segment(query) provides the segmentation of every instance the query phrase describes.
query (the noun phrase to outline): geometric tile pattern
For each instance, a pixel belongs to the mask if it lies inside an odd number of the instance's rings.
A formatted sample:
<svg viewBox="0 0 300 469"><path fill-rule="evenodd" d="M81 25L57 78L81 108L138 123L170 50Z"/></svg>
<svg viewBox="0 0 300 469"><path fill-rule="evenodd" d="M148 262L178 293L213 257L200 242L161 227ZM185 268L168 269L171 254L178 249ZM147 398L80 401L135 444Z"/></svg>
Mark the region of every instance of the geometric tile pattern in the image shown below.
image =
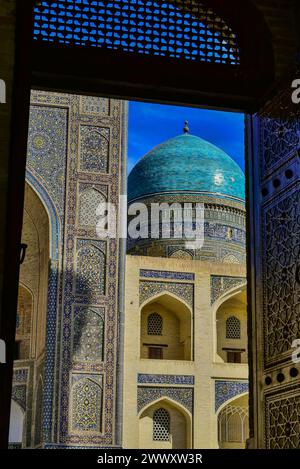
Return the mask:
<svg viewBox="0 0 300 469"><path fill-rule="evenodd" d="M75 307L74 315L73 336L73 359L81 361L103 361L104 320L104 309L91 308Z"/></svg>
<svg viewBox="0 0 300 469"><path fill-rule="evenodd" d="M186 301L189 306L193 307L194 291L194 284L176 283L143 281L140 281L140 304L144 303L148 299L162 292L169 292Z"/></svg>
<svg viewBox="0 0 300 469"><path fill-rule="evenodd" d="M89 116L96 115L94 116L105 115L109 115L110 111L110 100L108 99L91 96L84 96L80 97L80 113L82 114L86 114Z"/></svg>
<svg viewBox="0 0 300 469"><path fill-rule="evenodd" d="M227 401L231 399L240 394L248 392L249 388L248 381L220 380L215 380L215 412Z"/></svg>
<svg viewBox="0 0 300 469"><path fill-rule="evenodd" d="M163 397L168 397L176 402L180 403L184 407L192 414L193 412L193 388L167 387L159 388L161 387L144 387L138 386L137 403L137 412L139 413L144 407L148 405L152 402Z"/></svg>
<svg viewBox="0 0 300 469"><path fill-rule="evenodd" d="M25 412L26 406L26 385L14 385L12 389L12 399L20 405Z"/></svg>
<svg viewBox="0 0 300 469"><path fill-rule="evenodd" d="M109 151L110 129L83 125L80 129L80 169L85 171L104 172L108 172L109 156Z"/></svg>
<svg viewBox="0 0 300 469"><path fill-rule="evenodd" d="M48 297L48 312L46 342L46 357L43 420L43 433L46 446L55 443L62 446L92 445L96 447L116 445L113 422L116 422L115 405L117 383L116 364L116 345L118 326L118 268L119 246L115 239L100 241L88 225L83 226L76 223L75 213L79 213L80 200L79 196L84 190L97 189L106 197L109 193L108 201L119 207L119 193L120 160L123 141L121 137L126 120L126 106L122 101L64 94L33 91L31 105L35 108L31 114L31 131L42 131L42 135L32 135L28 145L30 172L49 196L42 199L47 209L51 200L61 220L52 226L61 227L59 238L56 231L51 232L51 242L59 247L51 261L51 268ZM102 404L96 412L102 412L101 420L97 419L97 433L75 431L71 424L72 416L70 376L79 371L84 374L84 378L96 382L94 372L101 372L105 378L102 386ZM105 334L103 333L102 360L83 360L82 355L91 358L85 349L77 360L73 360L74 320L76 313L87 311L98 313L105 311ZM94 329L95 316L88 314L88 324L79 324L87 338ZM78 333L74 342L82 346ZM104 423L100 434L99 420ZM101 148L94 145L96 141L101 143ZM98 349L97 356L101 355ZM41 438L37 435L36 441Z"/></svg>
<svg viewBox="0 0 300 469"><path fill-rule="evenodd" d="M64 214L65 190L66 165L67 143L68 109L55 106L50 107L31 105L30 112L27 158L27 168L33 175L44 187L52 199L58 210L62 218Z"/></svg>
<svg viewBox="0 0 300 469"><path fill-rule="evenodd" d="M263 287L264 348L265 363L285 357L290 362L291 344L300 337L300 323L299 319L300 297L299 281L300 233L300 189L293 192L285 192L284 197L264 209L262 218L263 228L263 257L262 261ZM284 220L279 227L278 220Z"/></svg>
<svg viewBox="0 0 300 469"><path fill-rule="evenodd" d="M105 204L106 200L105 196L99 192L94 188L89 188L82 192L79 197L79 224L85 226L92 226L95 228L99 219L99 214L97 217L97 210L100 204Z"/></svg>
<svg viewBox="0 0 300 469"><path fill-rule="evenodd" d="M282 396L266 397L266 414L265 418L266 426L266 435L267 449L300 449L300 393L295 394L296 388L293 393L289 393L285 396L281 394Z"/></svg>
<svg viewBox="0 0 300 469"><path fill-rule="evenodd" d="M105 295L106 259L105 254L93 244L86 244L77 251L77 259L76 266L77 264L76 277L76 294L90 294L94 290L99 291L100 295Z"/></svg>
<svg viewBox="0 0 300 469"><path fill-rule="evenodd" d="M95 382L88 378L84 378L74 383L72 390L72 430L82 432L101 432L102 399L102 388Z"/></svg>
<svg viewBox="0 0 300 469"><path fill-rule="evenodd" d="M237 286L246 283L246 278L240 277L217 276L211 276L211 304L212 304L227 291L228 291Z"/></svg>

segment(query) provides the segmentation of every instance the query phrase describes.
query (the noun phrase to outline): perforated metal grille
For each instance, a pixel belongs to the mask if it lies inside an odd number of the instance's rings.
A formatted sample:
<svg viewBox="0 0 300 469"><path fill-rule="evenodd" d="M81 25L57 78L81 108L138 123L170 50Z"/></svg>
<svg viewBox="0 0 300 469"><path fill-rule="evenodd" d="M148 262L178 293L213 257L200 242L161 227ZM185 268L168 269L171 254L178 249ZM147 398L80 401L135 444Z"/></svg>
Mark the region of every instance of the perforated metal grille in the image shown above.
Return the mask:
<svg viewBox="0 0 300 469"><path fill-rule="evenodd" d="M162 317L157 313L153 313L148 316L148 318L147 331L148 335L158 336L162 336L163 321Z"/></svg>
<svg viewBox="0 0 300 469"><path fill-rule="evenodd" d="M169 441L170 439L170 416L168 412L168 411L163 408L159 408L161 409L156 410L153 415L153 441Z"/></svg>
<svg viewBox="0 0 300 469"><path fill-rule="evenodd" d="M152 55L196 61L237 65L240 61L240 56L237 36L227 24L208 6L196 0L175 0L171 1L135 0L94 1L90 0L45 0L37 2L35 9L35 22L34 39L38 41L57 42L69 45L91 46L147 55Z"/></svg>
<svg viewBox="0 0 300 469"><path fill-rule="evenodd" d="M234 316L232 316L228 318L226 322L226 338L229 339L240 339L241 335L241 324L239 319Z"/></svg>

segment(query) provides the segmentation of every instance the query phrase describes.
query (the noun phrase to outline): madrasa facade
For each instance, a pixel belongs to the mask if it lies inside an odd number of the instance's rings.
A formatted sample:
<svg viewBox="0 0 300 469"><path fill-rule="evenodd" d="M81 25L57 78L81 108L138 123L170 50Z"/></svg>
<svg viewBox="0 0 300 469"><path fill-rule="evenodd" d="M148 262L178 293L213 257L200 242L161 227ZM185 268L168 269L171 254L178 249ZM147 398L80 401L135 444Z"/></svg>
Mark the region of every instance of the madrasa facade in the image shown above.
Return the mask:
<svg viewBox="0 0 300 469"><path fill-rule="evenodd" d="M248 375L247 354L245 185L243 172L230 156L220 149L190 132L186 123L182 133L156 146L138 162L127 177L127 146L128 102L113 99L33 91L31 99L22 239L26 252L20 272L10 432L10 446L20 448L136 448L163 449L210 448L244 448L248 437ZM158 236L141 236L137 238L100 237L96 229L99 205L110 202L117 210L117 233L134 221L135 207L145 206L151 223L151 207L163 206L157 225ZM161 236L164 228L164 208L167 204L178 210L188 205L194 225L195 206L201 206L203 217L203 246L193 246L187 239L173 236L176 226L173 210L170 237ZM124 196L128 197L128 221L124 215Z"/></svg>

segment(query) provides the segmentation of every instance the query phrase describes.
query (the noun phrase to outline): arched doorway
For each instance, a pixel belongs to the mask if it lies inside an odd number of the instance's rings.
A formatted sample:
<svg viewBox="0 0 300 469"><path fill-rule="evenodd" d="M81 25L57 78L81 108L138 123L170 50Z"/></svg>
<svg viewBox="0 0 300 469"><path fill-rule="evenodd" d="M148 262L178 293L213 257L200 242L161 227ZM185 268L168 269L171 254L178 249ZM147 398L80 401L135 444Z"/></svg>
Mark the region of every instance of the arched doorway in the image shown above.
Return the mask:
<svg viewBox="0 0 300 469"><path fill-rule="evenodd" d="M216 312L216 349L217 357L226 363L236 363L247 364L248 360L248 352L247 321L247 303L246 286L236 289L232 294L228 294L223 300L219 302Z"/></svg>
<svg viewBox="0 0 300 469"><path fill-rule="evenodd" d="M9 438L9 442L10 446L15 447L22 447L23 439L24 425L25 415L24 411L21 407L16 401L12 400L11 402L10 419Z"/></svg>
<svg viewBox="0 0 300 469"><path fill-rule="evenodd" d="M248 393L231 401L221 409L218 415L218 440L220 449L245 449L246 441L249 436L249 423L248 400Z"/></svg>
<svg viewBox="0 0 300 469"><path fill-rule="evenodd" d="M20 440L21 416L22 414L22 423L23 447L35 447L40 445L41 441L43 394L39 384L44 373L47 309L48 297L48 277L50 254L50 230L48 214L44 205L40 198L32 187L26 182L25 193L25 200L22 233L22 243L27 245L26 254L20 269L20 277L17 312L17 322L14 361L14 369L15 383L18 390L22 389L22 401L25 411L18 409L14 403L12 404L11 423L12 439L19 435Z"/></svg>
<svg viewBox="0 0 300 469"><path fill-rule="evenodd" d="M191 420L188 412L176 403L168 399L162 399L150 405L142 411L139 417L139 448L160 449L186 449L191 447Z"/></svg>
<svg viewBox="0 0 300 469"><path fill-rule="evenodd" d="M164 292L163 294L151 300L142 307L141 312L140 352L141 358L150 359L179 360L192 360L192 315L190 310L184 302L174 296Z"/></svg>

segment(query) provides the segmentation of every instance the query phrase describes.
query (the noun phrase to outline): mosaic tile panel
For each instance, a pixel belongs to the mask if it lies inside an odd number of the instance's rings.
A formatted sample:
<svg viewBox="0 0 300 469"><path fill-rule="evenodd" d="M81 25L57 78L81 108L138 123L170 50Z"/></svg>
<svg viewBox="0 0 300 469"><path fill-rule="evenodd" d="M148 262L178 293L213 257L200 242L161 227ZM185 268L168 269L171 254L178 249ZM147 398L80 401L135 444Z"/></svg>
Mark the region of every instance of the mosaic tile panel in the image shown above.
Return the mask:
<svg viewBox="0 0 300 469"><path fill-rule="evenodd" d="M137 408L138 414L145 407L157 400L163 397L167 397L180 404L188 410L192 415L193 411L193 388L169 388L165 387L161 388L157 387L138 387L137 400Z"/></svg>
<svg viewBox="0 0 300 469"><path fill-rule="evenodd" d="M71 422L73 431L86 432L91 432L96 433L101 431L102 403L102 387L95 381L89 378L82 378L75 382L72 387L72 417Z"/></svg>
<svg viewBox="0 0 300 469"><path fill-rule="evenodd" d="M99 116L100 115L109 115L110 109L110 100L108 99L90 96L86 96L88 97L81 97L80 100L80 112L83 114Z"/></svg>
<svg viewBox="0 0 300 469"><path fill-rule="evenodd" d="M235 287L243 284L246 283L246 278L240 277L218 276L211 276L211 304L212 304L225 293Z"/></svg>
<svg viewBox="0 0 300 469"><path fill-rule="evenodd" d="M80 169L84 171L91 171L93 172L104 173L108 172L109 166L110 137L110 129L87 125L81 125L80 130Z"/></svg>
<svg viewBox="0 0 300 469"><path fill-rule="evenodd" d="M59 215L64 216L65 187L66 169L67 141L68 109L51 106L31 105L30 112L27 159L27 168L38 180L45 188L59 210Z"/></svg>
<svg viewBox="0 0 300 469"><path fill-rule="evenodd" d="M144 281L140 281L140 304L144 303L148 299L162 292L169 292L180 298L184 299L191 308L193 308L194 290L193 284L178 283L158 282Z"/></svg>
<svg viewBox="0 0 300 469"><path fill-rule="evenodd" d="M187 260L191 260L194 258L194 254L186 250L180 249L179 249L175 251L170 255L170 258L174 258Z"/></svg>
<svg viewBox="0 0 300 469"><path fill-rule="evenodd" d="M26 407L26 400L27 394L26 385L14 385L12 389L12 400L13 400L18 404L19 404L24 411L25 411Z"/></svg>
<svg viewBox="0 0 300 469"><path fill-rule="evenodd" d="M62 331L60 356L64 358L61 363L59 396L59 419L57 423L57 437L56 441L69 447L89 445L106 447L119 444L119 436L115 429L114 422L120 418L115 413L115 403L118 375L116 371L117 348L116 343L118 335L118 309L119 281L118 260L120 255L118 242L113 239L106 242L91 239L88 233L83 237L78 235L74 214L78 208L78 199L77 194L78 188L81 184L102 185L108 186L109 201L118 207L119 201L119 193L120 159L123 152L121 135L125 124L126 106L122 101L110 100L110 116L85 116L85 122L91 119L96 126L103 127L109 127L111 131L110 140L110 174L93 171L77 172L79 150L78 146L80 139L80 128L82 124L82 115L79 115L81 98L73 95L70 99L71 132L69 134L69 145L67 183L68 197L66 203L66 218L64 272L64 281L62 293L64 300L61 331ZM106 326L105 341L105 360L101 365L101 369L105 375L105 381L102 388L103 408L103 421L101 434L87 431L74 430L70 431L70 423L74 414L70 406L70 373L75 372L75 364L72 360L72 321L74 304L97 307L105 307L105 322ZM74 271L78 272L78 251L83 250L92 245L92 252L100 255L102 261L105 254L105 263L101 266L99 274L99 262L94 256L93 260L88 249L88 262L83 261L81 265L82 273L87 277L89 286L83 281L74 282ZM82 373L86 373L94 381L90 362L81 362L79 367ZM100 282L95 283L90 272L95 268L100 278ZM104 264L105 270L105 275L101 277ZM90 291L95 285L99 290ZM79 239L75 242L76 235Z"/></svg>
<svg viewBox="0 0 300 469"><path fill-rule="evenodd" d="M216 380L215 383L215 412L227 401L239 395L249 391L249 386L247 381L234 381Z"/></svg>
<svg viewBox="0 0 300 469"><path fill-rule="evenodd" d="M54 214L51 224L51 266L48 297L48 306L44 402L42 431L36 440L42 439L45 446L56 443L63 447L74 447L88 445L99 447L105 447L116 444L117 435L114 430L115 414L116 364L116 343L118 327L118 265L119 251L117 242L111 239L108 243L93 239L95 234L89 232L89 227L77 227L78 221L75 214L79 212L79 195L89 186L109 196L109 201L118 206L120 166L120 157L123 153L121 135L125 135L126 105L120 101L38 91L32 93L32 117L38 116L37 121L31 127L32 132L45 130L45 135L31 135L30 159L31 165L28 175L35 181L31 185L36 189L48 210ZM77 369L93 380L92 368L102 370L106 377L102 390L103 406L103 433L94 433L69 430L73 415L70 409L71 388L70 383L70 374ZM72 334L74 305L80 305L86 309L92 304L97 309L106 308L105 361L92 363L87 361L73 362L72 351ZM103 161L98 159L99 153L93 141L90 150L88 138L94 138L99 141L99 129L105 129L100 138L109 136L109 147L103 138L102 149L111 167L108 175L108 167L103 171ZM80 269L82 281L78 280L76 271L78 258L77 254L83 250L88 259L81 259ZM101 253L101 269L99 269L99 258L95 257L92 265L89 246L97 250L97 254ZM95 286L91 271L96 266L97 290L90 291ZM50 127L58 134L53 136L46 132ZM78 164L81 160L83 166L78 173ZM65 116L66 125L62 125L62 116ZM58 116L56 125L50 122ZM81 132L86 140L80 142ZM61 219L55 222L58 213ZM84 145L82 155L80 145ZM89 132L93 126L92 137Z"/></svg>
<svg viewBox="0 0 300 469"><path fill-rule="evenodd" d="M165 375L145 374L138 374L137 378L137 382L140 384L161 384L184 385L194 385L195 383L195 378L194 376L184 375Z"/></svg>
<svg viewBox="0 0 300 469"><path fill-rule="evenodd" d="M90 361L94 362L103 360L104 346L104 308L92 308L74 307L73 326L73 359L81 361Z"/></svg>
<svg viewBox="0 0 300 469"><path fill-rule="evenodd" d="M76 293L86 295L91 294L94 290L98 291L101 295L105 295L106 263L106 254L93 243L87 243L79 249L77 253L76 270Z"/></svg>
<svg viewBox="0 0 300 469"><path fill-rule="evenodd" d="M85 226L89 226L95 228L99 219L99 215L97 215L97 210L100 204L106 204L106 197L99 191L92 187L93 188L88 188L80 194L79 199L79 224Z"/></svg>

